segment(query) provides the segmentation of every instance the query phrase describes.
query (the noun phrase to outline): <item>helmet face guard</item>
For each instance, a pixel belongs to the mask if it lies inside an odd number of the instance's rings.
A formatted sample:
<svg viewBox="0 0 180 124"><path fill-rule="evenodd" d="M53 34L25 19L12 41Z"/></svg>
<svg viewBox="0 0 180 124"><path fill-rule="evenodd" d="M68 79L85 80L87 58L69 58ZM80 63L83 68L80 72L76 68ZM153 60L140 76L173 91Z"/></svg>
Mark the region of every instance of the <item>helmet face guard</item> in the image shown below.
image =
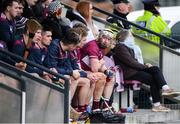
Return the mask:
<svg viewBox="0 0 180 124"><path fill-rule="evenodd" d="M114 34L112 30L108 29L103 29L105 30L100 30L99 36L100 38L105 37L109 39L113 39L114 38Z"/></svg>

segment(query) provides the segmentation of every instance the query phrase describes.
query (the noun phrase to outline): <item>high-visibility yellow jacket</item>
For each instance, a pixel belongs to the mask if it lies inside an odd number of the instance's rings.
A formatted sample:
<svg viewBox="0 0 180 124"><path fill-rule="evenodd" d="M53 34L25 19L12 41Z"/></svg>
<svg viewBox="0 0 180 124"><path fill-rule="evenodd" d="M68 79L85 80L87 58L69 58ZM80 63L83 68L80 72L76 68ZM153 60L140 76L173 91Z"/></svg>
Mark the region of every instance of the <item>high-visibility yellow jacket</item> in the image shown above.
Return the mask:
<svg viewBox="0 0 180 124"><path fill-rule="evenodd" d="M163 34L166 36L170 36L171 32L171 30L168 26L166 22L163 20L161 16L157 16L153 15L153 13L149 11L146 11L145 9L144 13L145 14L141 16L136 19L136 24L137 24L143 27L151 30L158 33ZM160 38L157 36L155 36L145 31L138 29L140 28L133 27L132 29L135 34L140 34L138 35L143 36L157 43L161 42L160 41Z"/></svg>

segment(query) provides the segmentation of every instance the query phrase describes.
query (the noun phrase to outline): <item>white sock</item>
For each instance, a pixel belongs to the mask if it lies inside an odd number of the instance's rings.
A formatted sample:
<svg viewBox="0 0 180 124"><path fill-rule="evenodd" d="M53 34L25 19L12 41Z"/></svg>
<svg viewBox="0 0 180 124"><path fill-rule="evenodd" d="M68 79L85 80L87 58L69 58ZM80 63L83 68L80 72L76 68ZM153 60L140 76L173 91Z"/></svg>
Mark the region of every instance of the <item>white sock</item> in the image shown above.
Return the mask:
<svg viewBox="0 0 180 124"><path fill-rule="evenodd" d="M162 86L163 91L164 90L166 90L170 89L168 85L166 85Z"/></svg>
<svg viewBox="0 0 180 124"><path fill-rule="evenodd" d="M160 104L160 102L157 102L152 104L155 106L159 106Z"/></svg>

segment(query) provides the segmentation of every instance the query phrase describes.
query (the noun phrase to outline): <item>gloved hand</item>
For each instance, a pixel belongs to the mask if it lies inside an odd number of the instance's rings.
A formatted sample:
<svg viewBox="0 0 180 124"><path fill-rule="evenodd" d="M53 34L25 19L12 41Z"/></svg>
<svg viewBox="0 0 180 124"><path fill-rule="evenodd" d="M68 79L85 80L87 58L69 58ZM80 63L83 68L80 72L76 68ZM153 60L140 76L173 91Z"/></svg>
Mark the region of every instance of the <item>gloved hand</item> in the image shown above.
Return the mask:
<svg viewBox="0 0 180 124"><path fill-rule="evenodd" d="M106 78L111 79L113 77L114 73L110 70L109 71L108 69L104 71L104 74L108 77Z"/></svg>

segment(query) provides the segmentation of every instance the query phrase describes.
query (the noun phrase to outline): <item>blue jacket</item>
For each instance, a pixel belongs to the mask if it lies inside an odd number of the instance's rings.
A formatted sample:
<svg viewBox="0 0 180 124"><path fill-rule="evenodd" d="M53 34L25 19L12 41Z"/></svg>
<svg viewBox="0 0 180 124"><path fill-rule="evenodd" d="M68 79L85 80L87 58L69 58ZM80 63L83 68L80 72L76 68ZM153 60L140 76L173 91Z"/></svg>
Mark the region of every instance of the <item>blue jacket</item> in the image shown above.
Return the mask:
<svg viewBox="0 0 180 124"><path fill-rule="evenodd" d="M72 59L72 57L71 57L69 52L67 51L63 51L60 45L60 41L57 39L55 40L53 40L50 45L48 49L49 52L48 53L44 61L45 66L47 66L49 68L55 68L58 72L59 73L65 75L72 75L73 73L73 65L74 65L76 61L71 61Z"/></svg>
<svg viewBox="0 0 180 124"><path fill-rule="evenodd" d="M7 45L9 51L10 49L10 52L14 43L15 37L15 23L13 19L12 21L5 19L7 18L4 18L0 17L0 40L4 41Z"/></svg>
<svg viewBox="0 0 180 124"><path fill-rule="evenodd" d="M47 54L47 49L46 48L42 48L38 47L37 43L36 45L32 46L32 48L30 48L30 51L28 56L28 60L29 60L37 64L42 65L43 65L43 63L44 59ZM36 73L40 75L40 76L43 75L43 71L40 69L36 67L28 65L26 68L26 71L30 73Z"/></svg>
<svg viewBox="0 0 180 124"><path fill-rule="evenodd" d="M17 38L14 43L11 52L12 50L12 54L13 53L22 57L23 57L26 47L25 42L22 35L17 37L15 38ZM15 58L13 58L15 62L16 63L20 62L20 60Z"/></svg>

